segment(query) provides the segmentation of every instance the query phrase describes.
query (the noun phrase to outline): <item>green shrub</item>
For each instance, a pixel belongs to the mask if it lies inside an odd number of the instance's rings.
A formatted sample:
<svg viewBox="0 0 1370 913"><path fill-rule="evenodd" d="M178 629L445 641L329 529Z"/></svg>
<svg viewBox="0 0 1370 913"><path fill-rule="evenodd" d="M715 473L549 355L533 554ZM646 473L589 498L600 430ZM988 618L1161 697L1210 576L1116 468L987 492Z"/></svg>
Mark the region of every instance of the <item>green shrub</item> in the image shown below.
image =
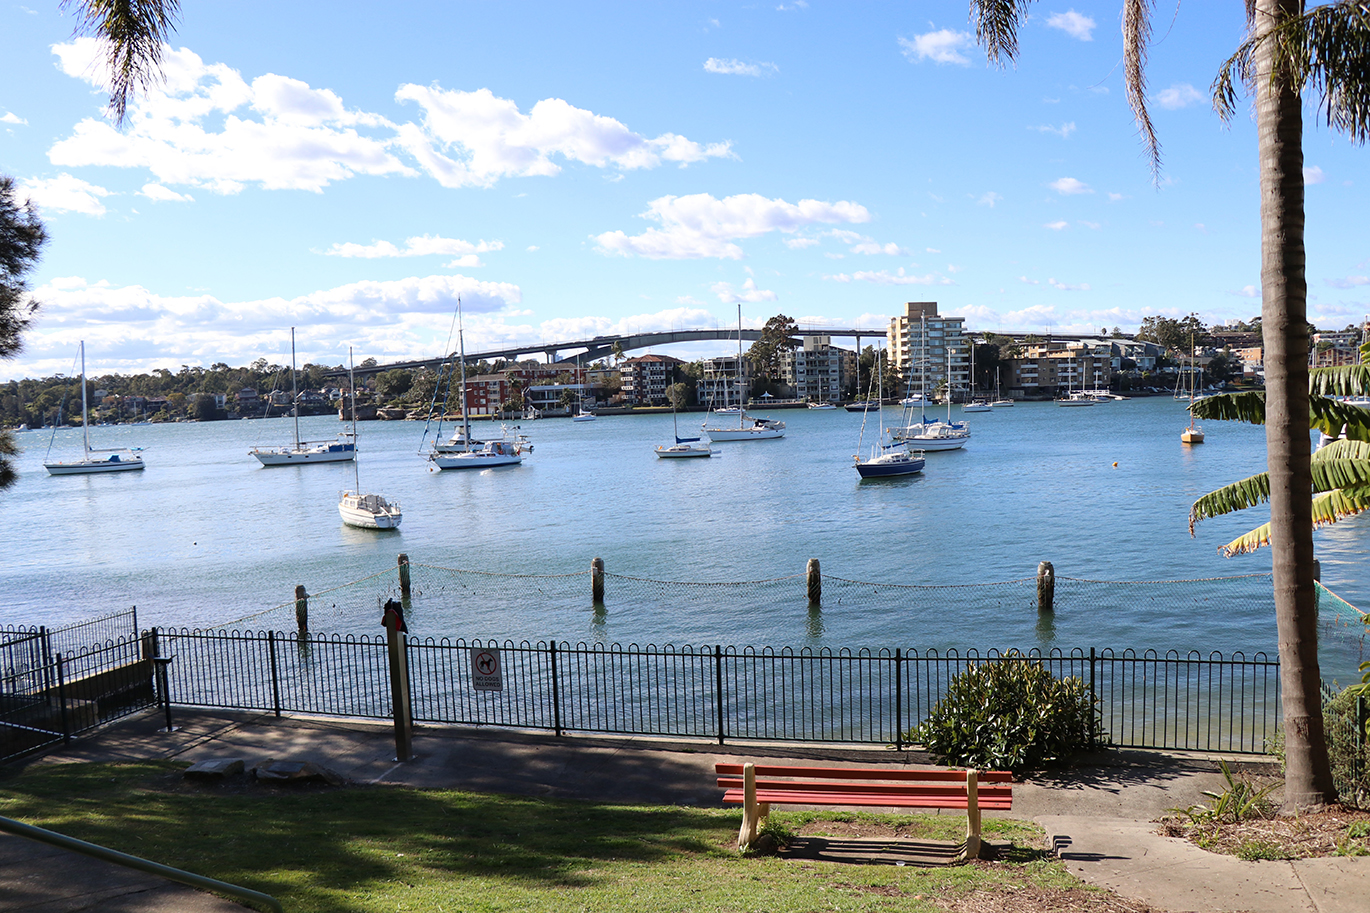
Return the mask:
<svg viewBox="0 0 1370 913"><path fill-rule="evenodd" d="M922 724L908 731L908 740L921 745L941 761L958 766L1021 772L1061 763L1073 753L1098 747L1106 741L1096 713L1097 701L1079 678L1056 679L1039 661L1032 660L1013 650L999 659L972 665L952 679L946 694Z"/></svg>

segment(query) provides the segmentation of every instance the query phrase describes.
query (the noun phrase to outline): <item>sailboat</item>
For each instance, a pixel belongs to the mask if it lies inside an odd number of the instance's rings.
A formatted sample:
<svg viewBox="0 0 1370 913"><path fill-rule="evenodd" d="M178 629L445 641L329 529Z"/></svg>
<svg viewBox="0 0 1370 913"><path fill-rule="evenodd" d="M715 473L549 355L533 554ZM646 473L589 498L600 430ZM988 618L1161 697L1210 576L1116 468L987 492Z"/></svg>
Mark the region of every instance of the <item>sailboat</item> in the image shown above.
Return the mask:
<svg viewBox="0 0 1370 913"><path fill-rule="evenodd" d="M1063 407L1079 407L1096 405L1099 401L1083 391L1077 391L1073 389L1074 371L1074 364L1072 360L1072 370L1068 385L1067 397L1055 399L1056 405Z"/></svg>
<svg viewBox="0 0 1370 913"><path fill-rule="evenodd" d="M462 323L461 301L458 297L458 323L461 409L462 425L460 440L455 435L449 443L449 449L435 449L427 455L427 459L439 469L476 469L518 464L522 462L524 446L521 436L483 442L472 442L467 401L465 360L464 353L464 334Z"/></svg>
<svg viewBox="0 0 1370 913"><path fill-rule="evenodd" d="M1007 398L1002 397L1000 391L1000 369L996 367L995 393L995 397L991 404L994 407L1014 407L1014 401L1011 397Z"/></svg>
<svg viewBox="0 0 1370 913"><path fill-rule="evenodd" d="M891 440L898 443L905 443L923 452L936 452L960 449L970 440L971 433L966 422L952 422L951 417L951 397L947 396L947 407L948 413L946 421L929 420L926 415L926 396L918 398L913 404L905 406L902 426L891 429L889 433ZM926 391L926 357L920 360L920 385ZM950 386L950 349L948 349L948 389ZM926 341L926 321L924 317L922 339ZM918 419L914 420L913 405L918 406ZM911 393L913 379L911 374L909 384Z"/></svg>
<svg viewBox="0 0 1370 913"><path fill-rule="evenodd" d="M861 479L895 477L921 472L926 464L923 453L911 454L906 443L884 443L883 410L876 408L879 426L878 443L872 447L870 456L864 459L860 454L867 419L863 416L858 442L858 453L854 457L854 465ZM883 393L881 356L877 353L876 387ZM873 398L868 394L867 402Z"/></svg>
<svg viewBox="0 0 1370 913"><path fill-rule="evenodd" d="M300 440L298 408L298 393L296 375L295 332L291 327L291 380L294 423L294 438L291 446L272 449L255 448L248 452L257 458L263 466L276 466L306 463L335 462L354 460L355 455L355 441L346 434L340 434L335 441L312 442Z"/></svg>
<svg viewBox="0 0 1370 913"><path fill-rule="evenodd" d="M970 379L968 400L962 407L962 412L992 412L992 405L985 398L977 396L975 390L975 363L974 359L975 349L975 342L973 336L970 340Z"/></svg>
<svg viewBox="0 0 1370 913"><path fill-rule="evenodd" d="M742 328L741 307L739 302L738 309L738 346L737 369L738 399L737 424L734 428L731 422L715 421L712 428L707 421L700 426L711 442L756 440L783 438L785 431L785 422L761 417L749 417L745 411L742 364ZM721 410L715 410L716 414L723 414Z"/></svg>
<svg viewBox="0 0 1370 913"><path fill-rule="evenodd" d="M343 492L339 500L338 509L343 523L351 527L386 530L399 528L402 517L401 507L398 502L391 502L381 495L362 493L359 481L359 461L354 458L354 486L352 490ZM349 346L349 388L352 424L351 436L354 442L357 438L355 383L352 350Z"/></svg>
<svg viewBox="0 0 1370 913"><path fill-rule="evenodd" d="M85 474L137 470L145 469L145 464L140 454L129 448L93 449L90 445L87 386L85 374L84 341L80 345L82 408L82 428L83 458L79 460L52 462L45 462L44 466L51 475ZM54 423L53 430L54 438L59 423ZM52 449L50 438L49 453Z"/></svg>
<svg viewBox="0 0 1370 913"><path fill-rule="evenodd" d="M575 422L586 422L595 421L597 417L595 413L586 409L584 405L584 384L582 380L580 386L580 390L577 399L577 410L572 420ZM580 360L578 356L576 363L577 365L577 374L580 375Z"/></svg>
<svg viewBox="0 0 1370 913"><path fill-rule="evenodd" d="M654 451L659 458L706 458L712 456L711 444L707 442L701 443L701 438L681 438L678 431L677 414L675 400L672 396L672 405L674 444L666 446L657 446Z"/></svg>
<svg viewBox="0 0 1370 913"><path fill-rule="evenodd" d="M1195 423L1193 412L1193 405L1195 401L1195 361L1194 340L1191 336L1191 362L1189 392L1189 401L1190 421L1188 426L1181 434L1181 442L1185 444L1198 444L1204 442L1204 433L1201 427Z"/></svg>

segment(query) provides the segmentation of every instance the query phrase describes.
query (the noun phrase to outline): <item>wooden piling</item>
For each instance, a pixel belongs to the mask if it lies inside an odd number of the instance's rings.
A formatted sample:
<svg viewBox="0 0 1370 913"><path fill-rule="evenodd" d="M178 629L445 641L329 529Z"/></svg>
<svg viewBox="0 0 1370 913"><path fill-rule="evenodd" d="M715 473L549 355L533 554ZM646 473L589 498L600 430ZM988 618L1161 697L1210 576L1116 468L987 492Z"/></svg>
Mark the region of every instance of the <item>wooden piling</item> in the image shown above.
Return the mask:
<svg viewBox="0 0 1370 913"><path fill-rule="evenodd" d="M411 584L409 559L406 553L400 553L398 556L398 565L401 595L402 599L409 599L411 595Z"/></svg>
<svg viewBox="0 0 1370 913"><path fill-rule="evenodd" d="M604 562L602 558L597 557L592 559L591 566L592 601L597 605L604 603L605 587L605 582L604 578L605 572Z"/></svg>
<svg viewBox="0 0 1370 913"><path fill-rule="evenodd" d="M1038 613L1054 613L1054 589L1055 585L1054 568L1051 562L1044 561L1039 563L1037 578Z"/></svg>
<svg viewBox="0 0 1370 913"><path fill-rule="evenodd" d="M821 605L822 585L822 580L819 560L815 558L810 558L807 563L806 571L808 600L811 607Z"/></svg>
<svg viewBox="0 0 1370 913"><path fill-rule="evenodd" d="M297 585L295 589L295 606L298 631L302 637L308 635L308 595L304 585Z"/></svg>

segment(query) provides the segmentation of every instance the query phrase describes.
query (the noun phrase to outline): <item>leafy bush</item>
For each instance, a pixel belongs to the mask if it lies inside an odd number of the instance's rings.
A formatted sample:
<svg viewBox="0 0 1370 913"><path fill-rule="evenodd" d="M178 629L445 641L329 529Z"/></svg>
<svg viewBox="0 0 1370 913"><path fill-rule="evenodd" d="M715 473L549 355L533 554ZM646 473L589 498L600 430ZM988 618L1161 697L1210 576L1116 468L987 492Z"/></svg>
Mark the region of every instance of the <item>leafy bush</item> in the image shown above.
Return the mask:
<svg viewBox="0 0 1370 913"><path fill-rule="evenodd" d="M922 724L908 731L908 739L925 747L934 756L948 764L983 769L1003 769L1018 773L1064 762L1070 754L1104 745L1106 738L1097 720L1097 701L1078 677L1058 679L1040 663L1012 650L999 659L971 666L951 680L947 693Z"/></svg>
<svg viewBox="0 0 1370 913"><path fill-rule="evenodd" d="M1213 800L1212 806L1197 805L1182 809L1169 809L1172 813L1187 816L1194 825L1222 823L1235 823L1254 818L1273 818L1277 809L1275 804L1268 796L1279 784L1275 783L1259 787L1248 778L1233 773L1226 761L1219 761L1226 785L1221 793L1205 789L1204 794Z"/></svg>

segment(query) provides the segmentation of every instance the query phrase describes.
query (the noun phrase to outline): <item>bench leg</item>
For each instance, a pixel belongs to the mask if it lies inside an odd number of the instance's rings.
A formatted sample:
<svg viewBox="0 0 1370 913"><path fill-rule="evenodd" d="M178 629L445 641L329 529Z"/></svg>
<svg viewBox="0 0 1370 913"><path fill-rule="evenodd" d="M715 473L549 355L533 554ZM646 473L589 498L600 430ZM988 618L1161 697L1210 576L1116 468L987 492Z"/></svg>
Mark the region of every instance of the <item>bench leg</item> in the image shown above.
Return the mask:
<svg viewBox="0 0 1370 913"><path fill-rule="evenodd" d="M768 806L760 806L756 799L756 786L754 764L746 763L743 772L744 786L743 821L739 832L738 845L739 850L744 852L756 841L760 825Z"/></svg>
<svg viewBox="0 0 1370 913"><path fill-rule="evenodd" d="M966 771L967 813L968 825L964 849L960 857L962 861L981 857L982 852L981 829L981 815L978 803L978 772L972 769Z"/></svg>

